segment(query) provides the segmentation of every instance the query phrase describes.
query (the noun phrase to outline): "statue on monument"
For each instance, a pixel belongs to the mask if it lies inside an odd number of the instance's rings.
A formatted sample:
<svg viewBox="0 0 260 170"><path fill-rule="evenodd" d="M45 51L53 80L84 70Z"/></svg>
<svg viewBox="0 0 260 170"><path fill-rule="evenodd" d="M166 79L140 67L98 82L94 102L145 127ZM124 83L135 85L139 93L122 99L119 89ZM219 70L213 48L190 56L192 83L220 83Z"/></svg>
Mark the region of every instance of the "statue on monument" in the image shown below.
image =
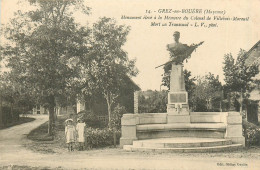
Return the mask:
<svg viewBox="0 0 260 170"><path fill-rule="evenodd" d="M171 44L167 44L167 49L170 53L170 61L166 62L166 63L156 67L157 68L163 66L164 66L165 71L170 69L172 64L173 63L178 64L182 64L185 59L187 63L187 59L190 58L190 57L192 53L198 46L202 45L204 41L203 41L198 44L191 44L189 47L187 44L183 44L179 42L180 34L180 32L176 31L175 31L173 35L174 39L174 43Z"/></svg>
<svg viewBox="0 0 260 170"><path fill-rule="evenodd" d="M178 31L175 31L173 35L174 39L174 43L170 44L167 45L167 50L169 51L170 55L170 61L166 62L166 63L159 66L156 68L163 66L164 66L164 70L167 75L169 75L169 87L170 85L168 96L167 112L168 114L189 115L188 94L185 88L185 83L183 69L183 61L188 59L191 55L194 50L203 43L203 41L198 44L193 44L189 46L187 44L183 44L179 42L180 34Z"/></svg>

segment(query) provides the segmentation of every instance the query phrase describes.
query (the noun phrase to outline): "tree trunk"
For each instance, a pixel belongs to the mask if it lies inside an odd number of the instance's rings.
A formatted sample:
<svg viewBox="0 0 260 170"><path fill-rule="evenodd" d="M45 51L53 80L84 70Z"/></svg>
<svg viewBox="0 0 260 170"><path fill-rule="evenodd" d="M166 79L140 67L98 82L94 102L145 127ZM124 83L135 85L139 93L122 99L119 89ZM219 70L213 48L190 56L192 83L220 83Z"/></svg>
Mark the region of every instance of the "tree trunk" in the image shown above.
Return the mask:
<svg viewBox="0 0 260 170"><path fill-rule="evenodd" d="M243 95L242 91L242 87L241 89L240 96L240 113L242 113L243 101L243 96L241 95Z"/></svg>
<svg viewBox="0 0 260 170"><path fill-rule="evenodd" d="M49 107L49 116L48 129L48 134L51 135L52 135L52 121L53 123L51 112Z"/></svg>
<svg viewBox="0 0 260 170"><path fill-rule="evenodd" d="M48 107L49 112L49 116L48 129L48 133L49 135L53 135L54 120L54 107L55 105L54 96L50 96L49 99L49 109Z"/></svg>
<svg viewBox="0 0 260 170"><path fill-rule="evenodd" d="M108 127L111 128L111 104L109 104L108 107Z"/></svg>
<svg viewBox="0 0 260 170"><path fill-rule="evenodd" d="M56 118L55 107L53 107L53 124L55 124L56 120Z"/></svg>
<svg viewBox="0 0 260 170"><path fill-rule="evenodd" d="M220 102L220 109L219 107L221 113L222 111L222 99Z"/></svg>
<svg viewBox="0 0 260 170"><path fill-rule="evenodd" d="M246 107L244 108L246 108L245 113L245 117L247 118L245 118L248 122L248 100L245 100Z"/></svg>
<svg viewBox="0 0 260 170"><path fill-rule="evenodd" d="M0 94L0 127L4 126L3 118L2 105L2 98Z"/></svg>
<svg viewBox="0 0 260 170"><path fill-rule="evenodd" d="M14 122L15 117L13 111L13 103L11 101L10 107L11 121L12 122Z"/></svg>
<svg viewBox="0 0 260 170"><path fill-rule="evenodd" d="M111 127L111 119L112 109L112 105L113 105L115 100L118 96L114 94L110 93L112 92L108 92L104 95L107 102L108 110L108 116L109 120L108 125L110 129Z"/></svg>
<svg viewBox="0 0 260 170"><path fill-rule="evenodd" d="M108 112L108 127L111 128L111 104L112 106L111 96L108 92L105 96L107 102Z"/></svg>

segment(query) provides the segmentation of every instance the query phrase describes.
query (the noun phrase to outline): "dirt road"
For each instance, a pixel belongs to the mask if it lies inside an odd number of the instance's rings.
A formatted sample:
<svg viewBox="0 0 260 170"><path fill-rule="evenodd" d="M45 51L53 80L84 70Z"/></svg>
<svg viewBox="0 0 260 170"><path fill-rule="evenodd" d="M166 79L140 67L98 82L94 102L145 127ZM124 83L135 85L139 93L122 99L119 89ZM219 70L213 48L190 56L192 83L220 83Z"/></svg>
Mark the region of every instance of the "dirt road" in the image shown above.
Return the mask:
<svg viewBox="0 0 260 170"><path fill-rule="evenodd" d="M17 165L23 165L35 167L47 167L54 168L61 167L61 169L80 169L84 168L91 169L190 169L201 169L199 170L208 169L260 169L260 160L259 153L227 153L209 154L211 153L203 154L196 153L190 154L169 154L141 153L127 152L117 148L105 149L101 149L81 152L77 151L71 153L67 152L63 154L42 154L33 152L23 147L23 144L31 141L26 138L26 136L30 131L46 121L48 120L47 116L37 116L35 121L2 130L0 130L0 166Z"/></svg>

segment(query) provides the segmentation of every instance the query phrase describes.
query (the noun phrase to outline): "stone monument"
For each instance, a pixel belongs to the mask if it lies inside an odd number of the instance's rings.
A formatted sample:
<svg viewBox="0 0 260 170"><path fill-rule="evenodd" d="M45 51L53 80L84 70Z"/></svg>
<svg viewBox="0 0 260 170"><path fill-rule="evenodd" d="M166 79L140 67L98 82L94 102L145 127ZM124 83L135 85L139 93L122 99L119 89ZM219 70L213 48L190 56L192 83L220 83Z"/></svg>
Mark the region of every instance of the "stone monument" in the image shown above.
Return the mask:
<svg viewBox="0 0 260 170"><path fill-rule="evenodd" d="M174 43L166 45L170 55L170 61L157 67L164 66L164 71L170 74L170 89L168 96L167 113L145 113L139 114L135 112L135 114L124 114L121 120L121 131L120 146L126 150L133 151L174 152L215 152L237 149L245 146L245 139L242 135L242 116L237 112L232 111L228 112L190 112L188 102L188 94L185 88L185 84L183 70L183 61L188 59L194 50L203 43L188 45L179 42L180 34L179 32L174 32Z"/></svg>
<svg viewBox="0 0 260 170"><path fill-rule="evenodd" d="M167 45L167 49L170 53L170 61L164 64L164 68L165 72L171 71L170 72L170 91L168 94L168 99L167 112L169 116L168 117L168 123L177 122L179 123L190 122L189 111L188 98L188 94L185 88L185 84L183 70L183 61L188 59L191 55L191 54L197 47L203 43L204 42L202 42L198 44L193 44L189 46L185 44L183 44L179 42L180 34L177 30L173 35L174 39L174 43L170 44Z"/></svg>

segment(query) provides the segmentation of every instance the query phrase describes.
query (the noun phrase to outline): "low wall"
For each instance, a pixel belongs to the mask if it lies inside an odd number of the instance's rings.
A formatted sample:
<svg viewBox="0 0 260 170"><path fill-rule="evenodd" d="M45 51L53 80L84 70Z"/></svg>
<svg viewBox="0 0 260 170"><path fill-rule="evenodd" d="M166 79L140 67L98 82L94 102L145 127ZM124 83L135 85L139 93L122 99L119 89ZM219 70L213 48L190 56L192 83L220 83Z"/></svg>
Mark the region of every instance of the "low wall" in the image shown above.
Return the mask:
<svg viewBox="0 0 260 170"><path fill-rule="evenodd" d="M122 129L122 133L120 141L120 146L127 145L131 145L134 140L149 138L174 137L183 137L183 135L186 137L203 137L222 138L226 138L231 139L233 143L240 143L244 145L245 143L244 137L242 135L242 116L237 112L190 112L190 115L172 115L165 113L155 113L133 114L124 114L121 120Z"/></svg>

